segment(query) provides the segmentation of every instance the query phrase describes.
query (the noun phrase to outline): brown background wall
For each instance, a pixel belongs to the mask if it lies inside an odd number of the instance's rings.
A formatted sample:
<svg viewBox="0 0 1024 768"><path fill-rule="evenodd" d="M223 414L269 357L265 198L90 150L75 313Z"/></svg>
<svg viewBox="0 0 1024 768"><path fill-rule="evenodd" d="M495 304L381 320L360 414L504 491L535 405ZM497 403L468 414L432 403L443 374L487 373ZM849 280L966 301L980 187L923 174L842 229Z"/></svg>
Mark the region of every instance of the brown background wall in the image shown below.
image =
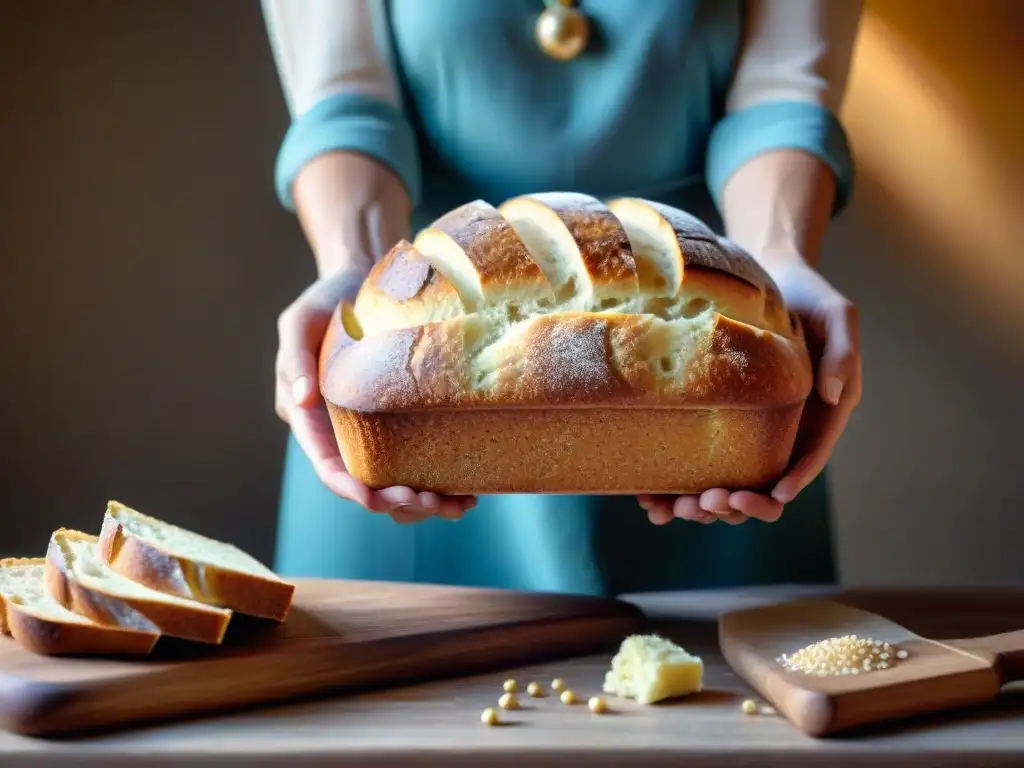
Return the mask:
<svg viewBox="0 0 1024 768"><path fill-rule="evenodd" d="M236 543L270 558L285 429L272 413L272 379L276 314L313 277L312 261L294 220L278 208L271 189L272 164L287 121L257 2L0 0L0 345L4 377L0 393L0 553L37 553L55 525L95 528L105 499L114 497ZM1024 582L1020 543L1024 538L1024 406L1024 265L1019 205L1022 122L1018 73L1024 63L1016 44L1024 5L1010 0L971 3L969 18L955 0L869 2L845 112L863 170L856 200L828 237L825 272L861 305L867 392L833 464L843 579L851 583Z"/></svg>

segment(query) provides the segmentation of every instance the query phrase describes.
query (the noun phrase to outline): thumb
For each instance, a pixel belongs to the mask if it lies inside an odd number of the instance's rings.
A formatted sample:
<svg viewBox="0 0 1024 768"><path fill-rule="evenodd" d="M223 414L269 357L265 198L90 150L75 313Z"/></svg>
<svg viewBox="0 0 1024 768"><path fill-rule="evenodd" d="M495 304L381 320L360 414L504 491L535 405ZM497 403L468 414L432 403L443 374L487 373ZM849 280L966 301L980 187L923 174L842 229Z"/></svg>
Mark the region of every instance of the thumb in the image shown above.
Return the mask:
<svg viewBox="0 0 1024 768"><path fill-rule="evenodd" d="M278 378L290 394L295 404L299 406L309 406L316 402L318 371L318 356L314 354L315 344L314 339L322 338L322 333L318 334L309 319L299 315L290 317L282 316L279 332L280 336L277 369Z"/></svg>
<svg viewBox="0 0 1024 768"><path fill-rule="evenodd" d="M858 350L856 307L845 300L842 305L831 311L826 322L826 338L818 368L817 387L820 397L826 402L832 405L837 405L842 397L843 390L853 373Z"/></svg>
<svg viewBox="0 0 1024 768"><path fill-rule="evenodd" d="M293 399L297 405L304 407L312 404L313 396L316 389L314 383L315 377L315 373L307 371L300 374L292 381L291 390Z"/></svg>

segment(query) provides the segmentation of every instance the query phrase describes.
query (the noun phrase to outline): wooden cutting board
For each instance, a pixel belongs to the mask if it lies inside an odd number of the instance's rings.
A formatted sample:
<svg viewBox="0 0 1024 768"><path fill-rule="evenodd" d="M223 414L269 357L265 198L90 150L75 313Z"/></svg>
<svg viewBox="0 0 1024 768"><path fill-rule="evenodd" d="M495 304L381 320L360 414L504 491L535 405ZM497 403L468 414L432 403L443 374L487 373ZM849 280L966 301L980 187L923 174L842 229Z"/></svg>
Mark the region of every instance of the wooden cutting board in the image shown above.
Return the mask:
<svg viewBox="0 0 1024 768"><path fill-rule="evenodd" d="M633 605L609 599L424 585L326 580L300 580L289 619L282 627L235 616L223 646L211 648L162 638L151 658L140 660L46 657L29 653L8 637L0 637L0 726L31 736L116 728L144 722L213 713L316 694L427 679L437 679L613 649L623 637L641 627L644 615Z"/></svg>
<svg viewBox="0 0 1024 768"><path fill-rule="evenodd" d="M798 728L811 736L823 736L858 726L984 702L995 698L1004 684L1024 679L1024 630L971 639L937 641L926 639L876 614L820 597L721 614L718 622L720 649L731 668ZM908 652L908 658L889 668L855 675L820 677L786 670L777 659L824 639L852 634L888 642Z"/></svg>

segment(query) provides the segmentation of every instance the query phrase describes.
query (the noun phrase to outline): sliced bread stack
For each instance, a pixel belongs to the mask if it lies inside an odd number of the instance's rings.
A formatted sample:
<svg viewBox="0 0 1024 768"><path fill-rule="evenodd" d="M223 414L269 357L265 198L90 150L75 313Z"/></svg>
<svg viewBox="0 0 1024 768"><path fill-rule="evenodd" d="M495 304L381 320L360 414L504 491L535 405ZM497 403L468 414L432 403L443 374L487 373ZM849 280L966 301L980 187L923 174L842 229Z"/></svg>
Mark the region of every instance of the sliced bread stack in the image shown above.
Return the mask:
<svg viewBox="0 0 1024 768"><path fill-rule="evenodd" d="M112 500L108 505L99 536L61 528L52 534L45 558L16 558L0 560L0 629L31 651L44 654L143 655L149 653L161 636L220 645L234 612L281 622L286 620L295 588L253 557L235 547L147 516Z"/></svg>

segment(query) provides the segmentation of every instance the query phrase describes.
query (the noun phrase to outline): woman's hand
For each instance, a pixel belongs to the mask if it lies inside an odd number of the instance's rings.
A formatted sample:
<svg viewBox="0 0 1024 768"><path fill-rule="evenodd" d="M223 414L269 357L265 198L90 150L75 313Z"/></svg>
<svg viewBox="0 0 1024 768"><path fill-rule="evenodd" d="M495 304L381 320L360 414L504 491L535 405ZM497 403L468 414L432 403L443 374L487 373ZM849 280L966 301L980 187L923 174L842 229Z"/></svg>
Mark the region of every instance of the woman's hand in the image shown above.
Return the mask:
<svg viewBox="0 0 1024 768"><path fill-rule="evenodd" d="M307 289L281 314L278 322L279 346L276 362L276 412L290 427L298 443L311 462L318 476L331 491L344 498L354 501L373 512L386 512L399 523L416 522L434 514L452 520L458 520L476 501L470 497L443 497L431 492L417 492L407 487L398 486L377 490L370 489L347 472L339 452L332 425L318 386L318 361L320 348L333 313L341 299L353 299L365 275L361 269L348 269L317 280Z"/></svg>
<svg viewBox="0 0 1024 768"><path fill-rule="evenodd" d="M703 523L719 521L737 525L752 517L769 523L778 520L785 504L797 496L824 468L861 396L862 378L857 309L812 267L800 260L787 260L771 271L787 305L801 320L815 367L815 389L806 403L789 471L775 486L769 497L745 490L710 489L699 495L669 496L640 496L639 501L653 524L664 525L676 518Z"/></svg>

